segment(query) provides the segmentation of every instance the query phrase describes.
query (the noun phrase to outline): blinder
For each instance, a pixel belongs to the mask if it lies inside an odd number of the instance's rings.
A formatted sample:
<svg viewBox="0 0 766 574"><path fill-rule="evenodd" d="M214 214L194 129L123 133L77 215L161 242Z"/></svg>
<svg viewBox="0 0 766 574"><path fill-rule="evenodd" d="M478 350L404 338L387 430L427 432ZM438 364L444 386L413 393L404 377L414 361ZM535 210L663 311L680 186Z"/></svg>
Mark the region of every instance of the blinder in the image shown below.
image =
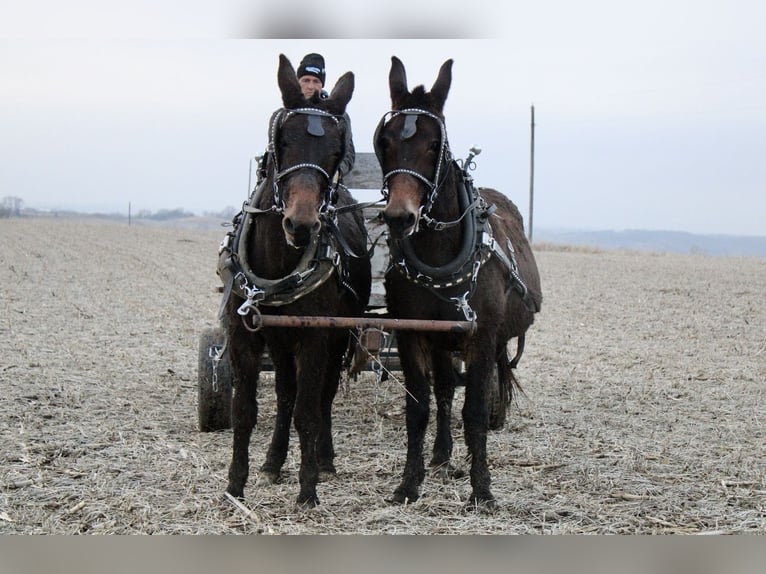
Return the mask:
<svg viewBox="0 0 766 574"><path fill-rule="evenodd" d="M416 124L418 116L413 114L408 114L405 119L405 123L401 133L402 140L408 139L414 135L417 129Z"/></svg>
<svg viewBox="0 0 766 574"><path fill-rule="evenodd" d="M312 135L319 137L324 136L325 133L321 121L320 117L314 114L308 115L308 123L307 132Z"/></svg>

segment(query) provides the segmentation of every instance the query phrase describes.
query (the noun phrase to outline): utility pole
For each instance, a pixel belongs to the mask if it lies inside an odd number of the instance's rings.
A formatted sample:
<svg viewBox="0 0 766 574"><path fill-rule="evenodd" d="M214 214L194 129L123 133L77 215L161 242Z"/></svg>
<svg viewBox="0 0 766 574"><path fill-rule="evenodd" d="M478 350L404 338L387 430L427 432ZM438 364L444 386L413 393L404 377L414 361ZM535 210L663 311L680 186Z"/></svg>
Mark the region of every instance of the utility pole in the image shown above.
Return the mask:
<svg viewBox="0 0 766 574"><path fill-rule="evenodd" d="M535 140L535 110L533 104L531 107L531 133L530 156L530 178L529 201L528 237L530 244L533 239L533 214L534 192L534 162Z"/></svg>

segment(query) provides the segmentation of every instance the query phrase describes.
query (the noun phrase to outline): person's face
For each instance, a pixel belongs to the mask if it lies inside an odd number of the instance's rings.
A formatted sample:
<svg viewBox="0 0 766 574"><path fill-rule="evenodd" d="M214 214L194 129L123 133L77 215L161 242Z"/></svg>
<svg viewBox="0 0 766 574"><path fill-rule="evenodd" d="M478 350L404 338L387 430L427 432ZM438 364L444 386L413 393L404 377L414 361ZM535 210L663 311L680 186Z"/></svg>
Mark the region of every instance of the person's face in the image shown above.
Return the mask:
<svg viewBox="0 0 766 574"><path fill-rule="evenodd" d="M299 78L299 82L304 97L307 98L313 97L314 93L318 92L322 89L323 85L321 81L314 76L309 75L305 75Z"/></svg>

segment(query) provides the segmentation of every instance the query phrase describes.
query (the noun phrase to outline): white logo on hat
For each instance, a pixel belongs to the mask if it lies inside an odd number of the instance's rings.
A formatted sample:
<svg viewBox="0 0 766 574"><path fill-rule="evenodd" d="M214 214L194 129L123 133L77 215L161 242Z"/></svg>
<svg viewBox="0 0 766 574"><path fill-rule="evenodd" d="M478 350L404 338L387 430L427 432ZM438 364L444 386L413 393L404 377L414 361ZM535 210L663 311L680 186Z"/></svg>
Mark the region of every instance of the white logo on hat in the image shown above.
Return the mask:
<svg viewBox="0 0 766 574"><path fill-rule="evenodd" d="M311 72L318 74L322 71L320 70L322 69L312 66L304 68L306 71Z"/></svg>

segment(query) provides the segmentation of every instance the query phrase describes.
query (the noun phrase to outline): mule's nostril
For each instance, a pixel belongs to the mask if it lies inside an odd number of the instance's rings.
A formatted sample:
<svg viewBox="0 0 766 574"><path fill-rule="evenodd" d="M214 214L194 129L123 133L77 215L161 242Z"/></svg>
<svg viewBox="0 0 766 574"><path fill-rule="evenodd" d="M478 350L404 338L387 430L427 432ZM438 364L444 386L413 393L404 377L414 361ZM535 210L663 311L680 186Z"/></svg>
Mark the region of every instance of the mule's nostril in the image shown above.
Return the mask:
<svg viewBox="0 0 766 574"><path fill-rule="evenodd" d="M412 213L408 213L404 215L396 215L392 216L383 212L383 218L385 223L390 226L400 226L405 229L413 226L416 222L416 215Z"/></svg>
<svg viewBox="0 0 766 574"><path fill-rule="evenodd" d="M293 222L291 218L287 217L284 220L284 229L289 233L294 233L295 229L294 223Z"/></svg>
<svg viewBox="0 0 766 574"><path fill-rule="evenodd" d="M384 210L382 217L387 225L392 237L400 239L407 235L411 234L417 223L417 214L410 211L396 211L392 213L386 213Z"/></svg>
<svg viewBox="0 0 766 574"><path fill-rule="evenodd" d="M320 221L316 221L312 227L312 234L314 234L318 233L321 227L321 223Z"/></svg>

